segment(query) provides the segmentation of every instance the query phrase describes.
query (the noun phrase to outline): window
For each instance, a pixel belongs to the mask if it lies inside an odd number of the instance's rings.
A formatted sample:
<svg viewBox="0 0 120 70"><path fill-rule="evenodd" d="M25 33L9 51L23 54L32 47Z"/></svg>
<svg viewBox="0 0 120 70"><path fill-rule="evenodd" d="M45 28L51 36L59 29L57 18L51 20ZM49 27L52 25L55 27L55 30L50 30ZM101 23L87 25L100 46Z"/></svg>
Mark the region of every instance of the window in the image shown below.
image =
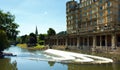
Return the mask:
<svg viewBox="0 0 120 70"><path fill-rule="evenodd" d="M107 6L110 7L111 6L111 2L108 2Z"/></svg>
<svg viewBox="0 0 120 70"><path fill-rule="evenodd" d="M79 11L82 12L82 10Z"/></svg>
<svg viewBox="0 0 120 70"><path fill-rule="evenodd" d="M71 19L73 19L73 16L71 16Z"/></svg>
<svg viewBox="0 0 120 70"><path fill-rule="evenodd" d="M90 0L90 4L93 2Z"/></svg>
<svg viewBox="0 0 120 70"><path fill-rule="evenodd" d="M92 10L91 9L90 14L92 14Z"/></svg>
<svg viewBox="0 0 120 70"><path fill-rule="evenodd" d="M108 10L108 14L112 13L111 12L109 8Z"/></svg>
<svg viewBox="0 0 120 70"><path fill-rule="evenodd" d="M84 10L87 10L87 7L85 7Z"/></svg>
<svg viewBox="0 0 120 70"><path fill-rule="evenodd" d="M78 19L78 15L76 15L76 19Z"/></svg>
<svg viewBox="0 0 120 70"><path fill-rule="evenodd" d="M76 24L78 24L78 20L76 18Z"/></svg>
<svg viewBox="0 0 120 70"><path fill-rule="evenodd" d="M82 18L82 15L80 15L80 18Z"/></svg>
<svg viewBox="0 0 120 70"><path fill-rule="evenodd" d="M105 1L108 2L108 0Z"/></svg>
<svg viewBox="0 0 120 70"><path fill-rule="evenodd" d="M92 6L89 6L89 8L92 8Z"/></svg>
<svg viewBox="0 0 120 70"><path fill-rule="evenodd" d="M90 25L93 25L92 21L91 23L90 21Z"/></svg>
<svg viewBox="0 0 120 70"><path fill-rule="evenodd" d="M87 14L88 13L84 13L83 16L86 16Z"/></svg>
<svg viewBox="0 0 120 70"><path fill-rule="evenodd" d="M103 16L103 13L101 12L98 14L101 16Z"/></svg>
<svg viewBox="0 0 120 70"><path fill-rule="evenodd" d="M95 2L98 0L93 0Z"/></svg>
<svg viewBox="0 0 120 70"><path fill-rule="evenodd" d="M87 5L89 5L89 1L87 1Z"/></svg>
<svg viewBox="0 0 120 70"><path fill-rule="evenodd" d="M119 16L118 21L120 21L120 17Z"/></svg>
<svg viewBox="0 0 120 70"><path fill-rule="evenodd" d="M111 20L112 22L112 19L109 15L107 19L109 23Z"/></svg>
<svg viewBox="0 0 120 70"><path fill-rule="evenodd" d="M90 16L90 20L92 20L92 16Z"/></svg>
<svg viewBox="0 0 120 70"><path fill-rule="evenodd" d="M100 10L102 10L102 6L101 5Z"/></svg>
<svg viewBox="0 0 120 70"><path fill-rule="evenodd" d="M98 22L100 24L104 23L103 22L103 18L100 18Z"/></svg>
<svg viewBox="0 0 120 70"><path fill-rule="evenodd" d="M100 0L100 3L102 3L102 0Z"/></svg>
<svg viewBox="0 0 120 70"><path fill-rule="evenodd" d="M69 6L71 7L69 8L74 9L74 6L72 5Z"/></svg>
<svg viewBox="0 0 120 70"><path fill-rule="evenodd" d="M82 8L82 4L80 4L79 7Z"/></svg>

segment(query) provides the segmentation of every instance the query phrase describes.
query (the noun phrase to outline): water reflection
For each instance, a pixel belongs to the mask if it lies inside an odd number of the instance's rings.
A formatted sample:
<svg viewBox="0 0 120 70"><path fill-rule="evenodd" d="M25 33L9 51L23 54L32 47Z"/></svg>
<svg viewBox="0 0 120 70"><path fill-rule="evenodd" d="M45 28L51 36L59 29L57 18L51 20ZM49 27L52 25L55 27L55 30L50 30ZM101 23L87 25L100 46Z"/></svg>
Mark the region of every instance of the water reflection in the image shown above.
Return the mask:
<svg viewBox="0 0 120 70"><path fill-rule="evenodd" d="M112 66L113 70L120 70L120 63L113 63Z"/></svg>
<svg viewBox="0 0 120 70"><path fill-rule="evenodd" d="M8 58L3 58L5 59L0 59L0 70L18 70L17 67L17 62L15 61L11 63L11 60Z"/></svg>
<svg viewBox="0 0 120 70"><path fill-rule="evenodd" d="M68 70L120 70L120 64L114 63L112 64L68 64Z"/></svg>
<svg viewBox="0 0 120 70"><path fill-rule="evenodd" d="M54 66L55 62L49 61L48 62L48 63L50 67Z"/></svg>

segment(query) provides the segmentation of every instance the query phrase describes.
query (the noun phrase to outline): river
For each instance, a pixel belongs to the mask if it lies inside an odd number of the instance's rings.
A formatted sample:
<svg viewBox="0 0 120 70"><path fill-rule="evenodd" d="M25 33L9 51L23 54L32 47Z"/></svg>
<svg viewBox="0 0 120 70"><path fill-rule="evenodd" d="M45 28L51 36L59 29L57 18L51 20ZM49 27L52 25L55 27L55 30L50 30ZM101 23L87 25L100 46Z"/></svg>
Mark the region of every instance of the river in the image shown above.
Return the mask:
<svg viewBox="0 0 120 70"><path fill-rule="evenodd" d="M5 50L4 52L10 52L17 55L16 57L6 57L2 59L0 59L0 70L120 70L120 63L116 63L102 64L73 64L63 63L59 63L47 61L43 61L37 60L37 58L47 59L50 57L44 56L46 55L42 52L44 51L31 51L26 49L22 49L16 46L11 46L10 48ZM31 60L31 58L35 58L36 60Z"/></svg>

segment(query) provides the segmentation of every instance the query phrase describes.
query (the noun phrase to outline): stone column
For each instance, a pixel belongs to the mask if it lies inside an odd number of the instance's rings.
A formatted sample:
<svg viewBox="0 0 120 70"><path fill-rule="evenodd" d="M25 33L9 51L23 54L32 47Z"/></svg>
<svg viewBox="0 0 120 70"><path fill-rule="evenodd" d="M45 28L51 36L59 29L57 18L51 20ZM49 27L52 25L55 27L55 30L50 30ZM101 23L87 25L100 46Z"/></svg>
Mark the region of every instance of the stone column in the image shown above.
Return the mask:
<svg viewBox="0 0 120 70"><path fill-rule="evenodd" d="M112 49L116 48L116 40L115 42L116 37L115 34L112 34L112 42L111 40L112 44L112 48L111 46Z"/></svg>
<svg viewBox="0 0 120 70"><path fill-rule="evenodd" d="M105 35L105 45L106 51L108 49L107 44L107 35Z"/></svg>
<svg viewBox="0 0 120 70"><path fill-rule="evenodd" d="M65 41L65 45L67 48L68 44L68 39L66 37Z"/></svg>
<svg viewBox="0 0 120 70"><path fill-rule="evenodd" d="M80 45L79 42L80 44L80 39L81 38L77 37L77 49Z"/></svg>
<svg viewBox="0 0 120 70"><path fill-rule="evenodd" d="M56 44L58 47L58 38L57 37L56 41L57 39Z"/></svg>
<svg viewBox="0 0 120 70"><path fill-rule="evenodd" d="M95 51L96 45L96 36L93 36L93 44L92 51Z"/></svg>

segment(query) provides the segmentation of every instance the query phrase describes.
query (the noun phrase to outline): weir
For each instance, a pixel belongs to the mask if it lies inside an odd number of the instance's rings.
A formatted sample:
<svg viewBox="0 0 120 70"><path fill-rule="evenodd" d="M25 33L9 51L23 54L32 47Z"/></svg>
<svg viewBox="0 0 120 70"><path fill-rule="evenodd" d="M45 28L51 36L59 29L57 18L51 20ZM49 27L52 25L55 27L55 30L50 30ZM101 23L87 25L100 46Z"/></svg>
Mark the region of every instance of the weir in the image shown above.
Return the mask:
<svg viewBox="0 0 120 70"><path fill-rule="evenodd" d="M70 52L58 50L50 49L43 51L49 55L55 55L60 57L56 57L52 56L54 57L50 56L52 57L52 61L64 62L65 61L66 62L67 61L71 62L69 61L73 62L80 63L112 63L113 61L113 60L108 58L96 56L83 54L79 53Z"/></svg>
<svg viewBox="0 0 120 70"><path fill-rule="evenodd" d="M8 48L10 49L3 51L8 53L12 53L16 55L18 55L14 58L19 58L31 60L44 61L51 61L55 62L70 63L111 63L114 61L111 59L102 57L90 55L78 53L65 51L57 50L53 49L49 49L42 51L38 51L30 52L26 49L27 50L16 47L10 47L12 48ZM9 55L13 55L11 54L6 54Z"/></svg>

